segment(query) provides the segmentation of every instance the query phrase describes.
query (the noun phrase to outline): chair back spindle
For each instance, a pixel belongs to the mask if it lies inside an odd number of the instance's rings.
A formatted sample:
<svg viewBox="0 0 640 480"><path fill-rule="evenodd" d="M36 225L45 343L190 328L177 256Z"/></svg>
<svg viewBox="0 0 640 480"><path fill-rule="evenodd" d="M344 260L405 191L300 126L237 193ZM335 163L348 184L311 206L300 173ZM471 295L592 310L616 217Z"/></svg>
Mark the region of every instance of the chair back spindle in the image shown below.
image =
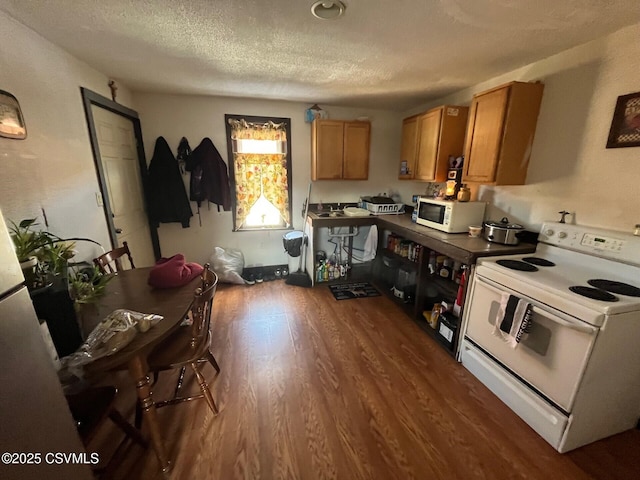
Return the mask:
<svg viewBox="0 0 640 480"><path fill-rule="evenodd" d="M125 240L122 246L114 249L98 257L93 260L94 264L98 267L103 274L108 274L123 270L121 258L126 255L132 269L135 269L135 265L127 243ZM116 265L114 269L112 263Z"/></svg>

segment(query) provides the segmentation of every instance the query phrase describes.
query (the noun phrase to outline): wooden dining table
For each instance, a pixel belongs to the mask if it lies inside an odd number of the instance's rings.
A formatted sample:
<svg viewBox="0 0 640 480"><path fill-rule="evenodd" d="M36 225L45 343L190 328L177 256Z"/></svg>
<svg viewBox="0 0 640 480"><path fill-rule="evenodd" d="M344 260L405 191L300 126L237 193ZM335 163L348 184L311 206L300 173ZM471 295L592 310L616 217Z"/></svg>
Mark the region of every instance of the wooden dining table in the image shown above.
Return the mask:
<svg viewBox="0 0 640 480"><path fill-rule="evenodd" d="M176 288L158 289L148 285L147 281L151 267L120 271L116 273L106 286L105 294L97 305L97 309L91 313L91 318L84 318L85 322L92 320L96 324L116 309L125 309L147 314L161 315L163 319L146 332L137 334L129 344L112 355L98 359L84 367L87 376L96 376L109 372L127 369L135 385L139 401L142 408L144 421L149 430L150 440L162 470L166 475L170 470L170 462L165 451L150 382L147 356L156 345L169 336L178 328L190 309L194 296L195 289L200 285L200 275L185 285Z"/></svg>

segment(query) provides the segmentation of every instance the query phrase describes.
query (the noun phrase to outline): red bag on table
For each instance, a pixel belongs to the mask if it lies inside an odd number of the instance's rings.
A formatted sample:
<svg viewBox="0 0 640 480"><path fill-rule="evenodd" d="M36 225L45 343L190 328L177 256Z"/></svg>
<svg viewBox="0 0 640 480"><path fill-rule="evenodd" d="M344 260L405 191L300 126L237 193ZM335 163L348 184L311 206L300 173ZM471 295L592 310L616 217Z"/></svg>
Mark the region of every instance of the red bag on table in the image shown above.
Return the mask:
<svg viewBox="0 0 640 480"><path fill-rule="evenodd" d="M200 264L191 262L186 262L183 254L177 254L169 258L161 258L151 270L148 279L148 284L156 288L173 288L182 286L188 283L203 272L204 268Z"/></svg>

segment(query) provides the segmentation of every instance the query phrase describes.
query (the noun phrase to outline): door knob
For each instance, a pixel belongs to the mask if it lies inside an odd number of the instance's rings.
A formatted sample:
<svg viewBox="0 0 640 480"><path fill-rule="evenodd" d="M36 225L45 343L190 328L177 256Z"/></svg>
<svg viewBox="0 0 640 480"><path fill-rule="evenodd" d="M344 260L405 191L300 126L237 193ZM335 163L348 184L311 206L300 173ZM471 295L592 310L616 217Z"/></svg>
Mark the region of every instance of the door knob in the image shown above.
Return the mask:
<svg viewBox="0 0 640 480"><path fill-rule="evenodd" d="M117 234L121 234L122 233L122 229L120 228L116 228L115 231Z"/></svg>

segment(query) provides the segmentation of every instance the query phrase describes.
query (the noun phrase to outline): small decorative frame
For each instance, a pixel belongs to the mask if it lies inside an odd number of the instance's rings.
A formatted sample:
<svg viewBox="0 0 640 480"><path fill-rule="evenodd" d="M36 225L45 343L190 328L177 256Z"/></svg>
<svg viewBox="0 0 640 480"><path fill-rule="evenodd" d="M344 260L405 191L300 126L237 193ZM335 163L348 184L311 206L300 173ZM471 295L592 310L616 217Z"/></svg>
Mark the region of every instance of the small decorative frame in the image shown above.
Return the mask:
<svg viewBox="0 0 640 480"><path fill-rule="evenodd" d="M607 148L616 148L640 146L640 92L636 92L618 97L606 147Z"/></svg>
<svg viewBox="0 0 640 480"><path fill-rule="evenodd" d="M11 94L0 89L0 136L3 137L15 139L25 139L27 134L24 120L18 100Z"/></svg>

